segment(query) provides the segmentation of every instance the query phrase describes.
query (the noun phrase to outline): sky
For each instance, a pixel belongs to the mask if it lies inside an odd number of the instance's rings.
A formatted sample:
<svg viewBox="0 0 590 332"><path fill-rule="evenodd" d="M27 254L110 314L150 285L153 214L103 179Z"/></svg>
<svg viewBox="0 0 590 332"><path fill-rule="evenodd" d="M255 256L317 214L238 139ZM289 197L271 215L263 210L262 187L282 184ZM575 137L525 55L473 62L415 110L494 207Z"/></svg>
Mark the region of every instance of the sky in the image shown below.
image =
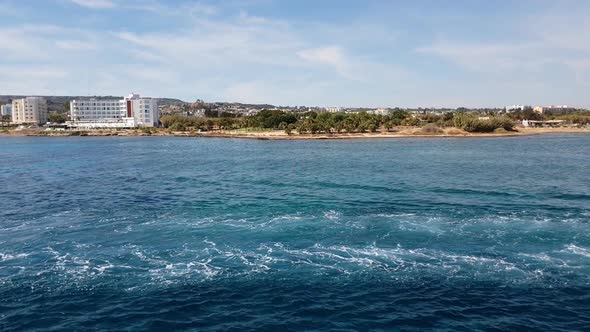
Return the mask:
<svg viewBox="0 0 590 332"><path fill-rule="evenodd" d="M362 107L501 107L515 104L590 107L590 1L584 0L405 0L234 0L212 1L170 0L0 0L0 94L37 95L124 95L134 92L145 96L178 98L187 101L197 100L292 105Z"/></svg>

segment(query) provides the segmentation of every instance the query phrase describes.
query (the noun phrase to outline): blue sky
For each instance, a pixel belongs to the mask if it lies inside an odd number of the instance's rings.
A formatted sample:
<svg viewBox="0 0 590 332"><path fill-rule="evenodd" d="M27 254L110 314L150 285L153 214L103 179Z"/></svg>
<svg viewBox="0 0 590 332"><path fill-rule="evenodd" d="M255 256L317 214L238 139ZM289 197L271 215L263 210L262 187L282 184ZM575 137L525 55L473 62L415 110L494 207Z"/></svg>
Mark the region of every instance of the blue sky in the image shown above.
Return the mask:
<svg viewBox="0 0 590 332"><path fill-rule="evenodd" d="M406 1L300 0L237 0L213 1L161 0L0 0L0 94L71 95L120 95L135 92L148 96L180 98L184 100L231 101L285 105L412 107L502 106L516 104L563 104L590 107L590 0L463 0L449 1L427 0Z"/></svg>

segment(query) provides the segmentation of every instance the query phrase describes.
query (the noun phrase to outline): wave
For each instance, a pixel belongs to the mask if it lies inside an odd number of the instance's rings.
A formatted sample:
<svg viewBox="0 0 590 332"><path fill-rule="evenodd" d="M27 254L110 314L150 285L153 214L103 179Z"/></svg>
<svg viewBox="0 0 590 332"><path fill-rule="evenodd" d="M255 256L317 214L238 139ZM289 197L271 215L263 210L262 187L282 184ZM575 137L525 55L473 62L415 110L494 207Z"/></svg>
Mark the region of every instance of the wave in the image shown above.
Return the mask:
<svg viewBox="0 0 590 332"><path fill-rule="evenodd" d="M581 247L574 244L570 244L566 246L564 250L570 253L571 253L585 257L590 258L590 249L588 248Z"/></svg>
<svg viewBox="0 0 590 332"><path fill-rule="evenodd" d="M0 253L0 262L3 262L15 260L25 258L29 256L29 254L24 253L12 254L4 253Z"/></svg>
<svg viewBox="0 0 590 332"><path fill-rule="evenodd" d="M324 218L330 220L336 220L340 219L341 215L343 215L339 212L334 210L324 211L323 214Z"/></svg>
<svg viewBox="0 0 590 332"><path fill-rule="evenodd" d="M321 241L301 248L287 242L262 242L242 247L233 245L222 240L205 238L195 243L187 243L169 250L156 250L152 247L130 244L123 246L119 253L99 258L94 253L100 248L71 245L71 249L47 247L41 252L22 254L0 253L0 261L16 260L31 256L36 260L42 260L41 265L31 266L24 273L37 282L55 282L66 285L70 282L83 283L94 281L121 283L131 290L140 284L140 289L178 283L197 283L218 279L260 278L276 275L296 276L319 275L326 277L374 277L395 280L410 280L427 278L475 280L490 280L513 283L544 282L561 282L575 275L579 282L590 281L588 275L589 265L566 257L564 253L590 257L590 249L572 244L565 246L562 250L553 252L537 252L505 253L501 251L477 252L463 252L459 250L436 249L430 246L420 247L411 247L400 244L390 247L373 244L357 246L346 244L327 245ZM0 274L0 282L10 281L10 276Z"/></svg>

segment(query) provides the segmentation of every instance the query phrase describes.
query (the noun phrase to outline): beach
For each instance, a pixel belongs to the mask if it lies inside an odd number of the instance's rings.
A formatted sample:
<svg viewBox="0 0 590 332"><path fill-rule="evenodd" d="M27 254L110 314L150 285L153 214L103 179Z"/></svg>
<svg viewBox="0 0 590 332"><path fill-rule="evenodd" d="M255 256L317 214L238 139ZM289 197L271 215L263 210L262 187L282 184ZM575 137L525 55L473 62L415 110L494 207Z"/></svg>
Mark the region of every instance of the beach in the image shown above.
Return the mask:
<svg viewBox="0 0 590 332"><path fill-rule="evenodd" d="M360 133L302 134L294 133L288 134L281 130L223 130L201 131L173 131L163 128L150 128L149 130L131 129L113 130L47 131L42 128L35 128L18 130L16 129L0 131L0 137L17 137L28 136L51 137L76 136L111 136L124 137L128 136L137 137L145 136L180 137L202 137L279 140L339 139L395 138L420 137L436 137L447 138L451 137L458 138L520 136L556 133L590 133L590 128L563 127L551 128L529 128L519 127L512 131L507 131L488 133L472 133L456 128L443 128L437 133L426 133L419 127L398 127L388 131L366 132Z"/></svg>

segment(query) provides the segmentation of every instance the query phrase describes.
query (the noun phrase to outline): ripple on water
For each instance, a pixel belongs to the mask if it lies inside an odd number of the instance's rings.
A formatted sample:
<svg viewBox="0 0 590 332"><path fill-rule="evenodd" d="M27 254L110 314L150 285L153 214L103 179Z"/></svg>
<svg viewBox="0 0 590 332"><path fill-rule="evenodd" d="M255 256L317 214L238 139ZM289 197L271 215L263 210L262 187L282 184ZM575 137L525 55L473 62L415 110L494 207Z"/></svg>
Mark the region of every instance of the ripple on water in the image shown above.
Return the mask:
<svg viewBox="0 0 590 332"><path fill-rule="evenodd" d="M590 175L581 165L590 164L590 146L587 136L546 137L456 140L423 139L292 142L205 140L194 138L56 138L49 141L30 138L0 140L0 202L21 202L0 208L0 331L49 330L255 330L434 330L584 330L590 318L590 229L588 204Z"/></svg>

